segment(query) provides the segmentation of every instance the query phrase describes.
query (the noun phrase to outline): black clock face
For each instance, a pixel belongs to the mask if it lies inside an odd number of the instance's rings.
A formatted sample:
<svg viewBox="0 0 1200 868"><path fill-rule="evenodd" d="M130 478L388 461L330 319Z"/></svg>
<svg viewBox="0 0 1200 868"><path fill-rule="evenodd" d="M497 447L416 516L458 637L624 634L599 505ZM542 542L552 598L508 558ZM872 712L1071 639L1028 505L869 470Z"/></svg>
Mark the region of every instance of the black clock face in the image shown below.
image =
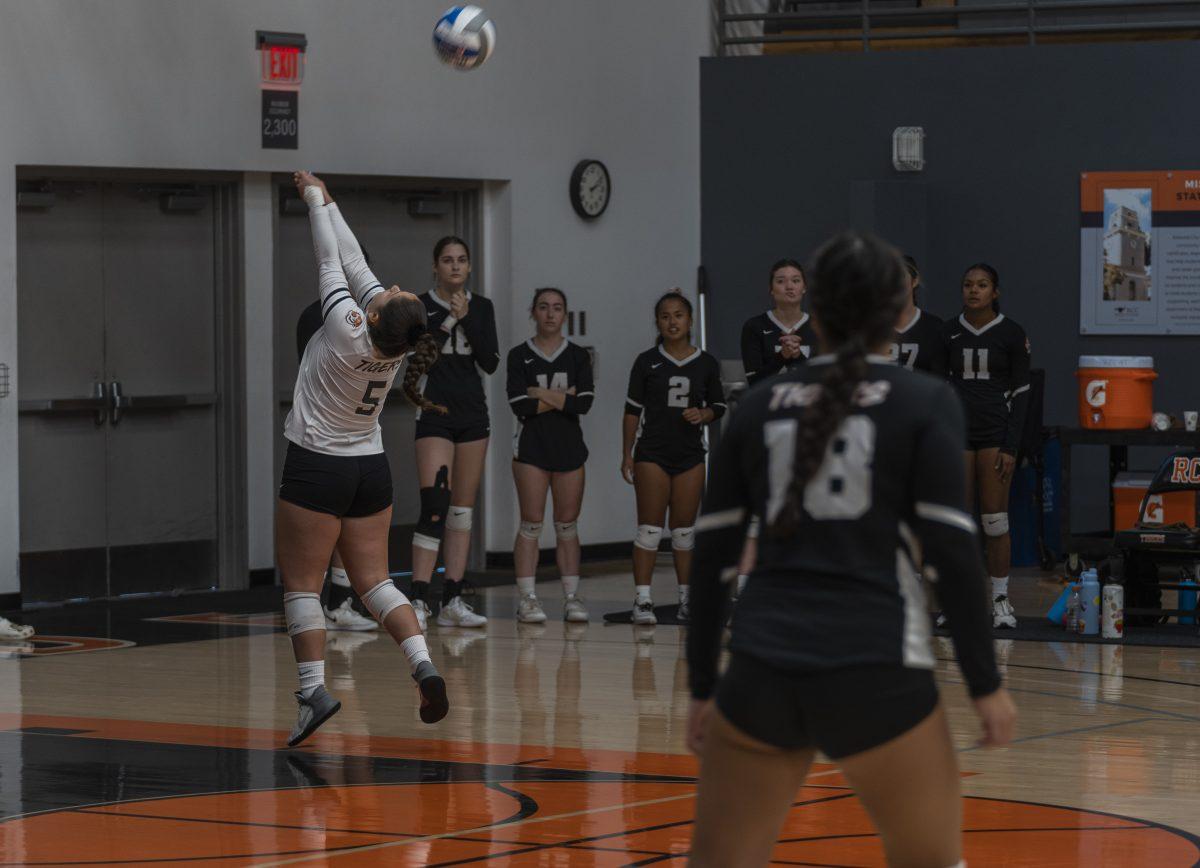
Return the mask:
<svg viewBox="0 0 1200 868"><path fill-rule="evenodd" d="M607 170L603 163L593 160L585 160L576 166L572 176L571 193L572 204L579 215L589 219L600 216L605 210L609 201L611 189L611 181Z"/></svg>

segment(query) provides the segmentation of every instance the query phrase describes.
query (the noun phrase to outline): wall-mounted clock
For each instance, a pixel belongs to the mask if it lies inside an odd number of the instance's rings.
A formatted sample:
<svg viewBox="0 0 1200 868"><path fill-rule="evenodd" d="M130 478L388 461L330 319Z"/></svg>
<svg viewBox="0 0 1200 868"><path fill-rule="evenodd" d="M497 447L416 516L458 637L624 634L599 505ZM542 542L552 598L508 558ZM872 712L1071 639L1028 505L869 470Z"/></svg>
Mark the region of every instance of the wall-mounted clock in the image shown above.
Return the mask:
<svg viewBox="0 0 1200 868"><path fill-rule="evenodd" d="M581 161L575 166L570 179L569 192L572 205L579 216L588 220L596 219L607 209L611 195L612 187L611 178L605 165L598 160L586 159Z"/></svg>

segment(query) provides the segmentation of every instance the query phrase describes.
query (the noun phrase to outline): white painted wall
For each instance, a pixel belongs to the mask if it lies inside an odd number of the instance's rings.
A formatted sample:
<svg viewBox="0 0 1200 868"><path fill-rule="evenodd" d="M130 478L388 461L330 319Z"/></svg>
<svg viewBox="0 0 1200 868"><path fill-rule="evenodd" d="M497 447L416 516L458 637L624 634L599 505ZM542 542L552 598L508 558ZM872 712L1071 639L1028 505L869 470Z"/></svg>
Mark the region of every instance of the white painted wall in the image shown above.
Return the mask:
<svg viewBox="0 0 1200 868"><path fill-rule="evenodd" d="M652 337L649 301L671 284L692 288L699 257L699 56L709 50L709 7L702 0L487 0L498 27L498 49L485 68L466 74L442 67L432 58L430 31L447 0L0 0L0 275L0 359L13 367L14 393L0 405L0 593L18 590L16 355L14 166L24 165L193 169L262 173L304 167L332 173L489 179L485 213L500 224L486 227L488 249L488 291L497 302L504 349L527 335L525 308L532 287L552 283L566 289L574 306L588 311L589 331L602 352L598 399L585 427L593 455L581 530L585 542L618 541L632 536L632 493L617 474L621 401L629 364ZM301 148L298 152L264 151L259 146L258 59L252 48L256 28L305 32L311 45L300 106ZM516 523L508 461L511 427L499 375L491 381L495 437L489 469L488 549L509 547ZM603 159L613 176L614 197L608 213L595 224L583 224L570 208L565 189L572 166L583 156ZM248 310L269 295L270 245L262 244L261 258L247 248ZM254 567L269 553L270 521L261 492L250 497ZM251 422L250 479L267 479L262 464L272 453L262 426ZM248 395L270 389L270 364L249 368Z"/></svg>

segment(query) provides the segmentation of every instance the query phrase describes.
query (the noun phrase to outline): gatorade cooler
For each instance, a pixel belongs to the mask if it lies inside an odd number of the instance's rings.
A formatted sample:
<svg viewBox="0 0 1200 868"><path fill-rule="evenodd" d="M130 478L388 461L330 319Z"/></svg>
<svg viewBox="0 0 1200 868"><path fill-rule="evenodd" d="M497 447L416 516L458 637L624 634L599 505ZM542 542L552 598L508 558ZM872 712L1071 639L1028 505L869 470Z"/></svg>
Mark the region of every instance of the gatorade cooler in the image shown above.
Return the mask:
<svg viewBox="0 0 1200 868"><path fill-rule="evenodd" d="M1152 496L1146 506L1146 514L1139 517L1138 512L1147 489L1153 477L1152 473L1132 473L1124 472L1118 474L1113 483L1113 498L1114 508L1113 525L1114 531L1135 528L1140 518L1145 524L1160 525L1169 525L1180 522L1192 525L1195 517L1195 491L1165 492Z"/></svg>
<svg viewBox="0 0 1200 868"><path fill-rule="evenodd" d="M1079 381L1079 414L1081 427L1089 429L1142 429L1150 426L1153 410L1153 382L1157 377L1152 356L1080 356L1077 377Z"/></svg>

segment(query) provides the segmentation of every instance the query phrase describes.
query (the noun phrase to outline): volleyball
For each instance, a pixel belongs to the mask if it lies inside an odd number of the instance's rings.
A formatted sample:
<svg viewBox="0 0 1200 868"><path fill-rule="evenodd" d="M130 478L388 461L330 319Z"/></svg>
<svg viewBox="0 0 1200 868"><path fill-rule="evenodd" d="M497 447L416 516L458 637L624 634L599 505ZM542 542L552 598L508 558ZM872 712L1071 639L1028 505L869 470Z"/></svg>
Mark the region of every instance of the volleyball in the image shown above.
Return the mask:
<svg viewBox="0 0 1200 868"><path fill-rule="evenodd" d="M483 10L476 6L454 6L446 11L436 24L433 34L434 47L438 57L442 62L462 70L470 70L483 64L494 50L496 39L495 25Z"/></svg>

